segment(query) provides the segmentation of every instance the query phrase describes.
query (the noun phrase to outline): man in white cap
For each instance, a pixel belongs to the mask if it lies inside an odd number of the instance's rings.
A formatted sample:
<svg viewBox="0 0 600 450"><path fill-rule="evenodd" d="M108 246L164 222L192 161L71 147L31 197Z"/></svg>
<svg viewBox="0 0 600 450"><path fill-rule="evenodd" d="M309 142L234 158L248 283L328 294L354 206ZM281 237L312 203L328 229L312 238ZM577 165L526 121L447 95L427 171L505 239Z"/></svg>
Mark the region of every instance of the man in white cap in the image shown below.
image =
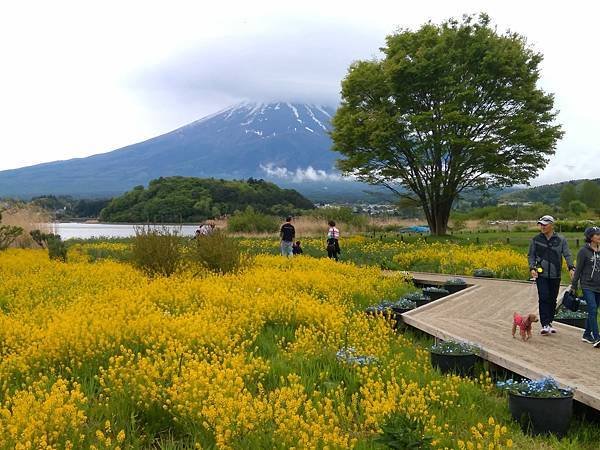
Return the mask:
<svg viewBox="0 0 600 450"><path fill-rule="evenodd" d="M536 281L538 293L540 322L542 327L541 335L555 334L556 330L552 327L560 285L562 268L562 259L565 258L572 280L575 268L574 261L565 238L554 232L554 225L555 219L549 215L545 215L537 221L541 232L533 238L530 244L528 255L528 259L531 277Z"/></svg>

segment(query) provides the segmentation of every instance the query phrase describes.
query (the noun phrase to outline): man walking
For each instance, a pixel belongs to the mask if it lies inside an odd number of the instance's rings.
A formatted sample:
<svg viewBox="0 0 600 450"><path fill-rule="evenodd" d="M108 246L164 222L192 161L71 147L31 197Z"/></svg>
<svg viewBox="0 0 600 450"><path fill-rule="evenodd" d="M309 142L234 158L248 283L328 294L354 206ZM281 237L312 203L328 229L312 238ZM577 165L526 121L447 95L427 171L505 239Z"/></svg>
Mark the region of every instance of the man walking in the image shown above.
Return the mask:
<svg viewBox="0 0 600 450"><path fill-rule="evenodd" d="M281 226L280 233L281 242L280 245L281 251L281 255L291 257L293 249L292 248L295 237L295 227L291 224L292 218L291 216L288 216L285 223Z"/></svg>
<svg viewBox="0 0 600 450"><path fill-rule="evenodd" d="M542 326L541 335L555 334L556 330L552 326L557 300L558 293L560 286L562 266L562 257L566 260L571 279L573 278L575 268L572 256L565 238L554 232L554 224L555 220L552 216L546 215L537 220L541 232L533 238L530 244L528 255L528 260L531 276L536 282L538 292L540 321Z"/></svg>

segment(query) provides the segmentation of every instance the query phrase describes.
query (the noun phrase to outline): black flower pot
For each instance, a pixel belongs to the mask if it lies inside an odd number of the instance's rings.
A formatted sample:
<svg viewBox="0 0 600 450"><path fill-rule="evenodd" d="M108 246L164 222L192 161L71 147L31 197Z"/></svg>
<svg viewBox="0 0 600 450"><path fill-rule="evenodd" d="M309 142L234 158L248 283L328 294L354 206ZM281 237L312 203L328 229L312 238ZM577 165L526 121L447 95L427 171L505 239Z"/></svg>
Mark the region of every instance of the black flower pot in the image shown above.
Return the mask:
<svg viewBox="0 0 600 450"><path fill-rule="evenodd" d="M452 373L465 376L473 374L475 365L478 358L476 354L465 354L467 355L456 354L436 353L432 351L430 354L432 367L436 367L444 374Z"/></svg>
<svg viewBox="0 0 600 450"><path fill-rule="evenodd" d="M579 304L578 311L583 312L587 312L587 305L585 301L586 300L581 299Z"/></svg>
<svg viewBox="0 0 600 450"><path fill-rule="evenodd" d="M425 297L423 298L417 299L415 300L416 306L417 308L425 305L431 302L432 300L431 298Z"/></svg>
<svg viewBox="0 0 600 450"><path fill-rule="evenodd" d="M453 294L462 290L466 288L468 286L465 284L445 284L444 287L448 292L449 290L449 294Z"/></svg>
<svg viewBox="0 0 600 450"><path fill-rule="evenodd" d="M410 311L414 309L415 308L398 308L392 307L393 314L392 318L394 319L396 323L395 325L395 329L401 329L404 325L404 320L403 322L402 314Z"/></svg>
<svg viewBox="0 0 600 450"><path fill-rule="evenodd" d="M584 329L586 328L586 324L587 318L555 318L555 321L580 328Z"/></svg>
<svg viewBox="0 0 600 450"><path fill-rule="evenodd" d="M425 295L430 298L430 301L434 301L446 296L448 293L447 291L443 292L438 292L432 291L434 292L428 291L424 291L424 295Z"/></svg>
<svg viewBox="0 0 600 450"><path fill-rule="evenodd" d="M509 393L509 409L513 418L519 422L524 432L529 432L535 435L552 433L558 436L566 435L572 415L573 405L573 394L565 392L566 396L557 398L539 398Z"/></svg>

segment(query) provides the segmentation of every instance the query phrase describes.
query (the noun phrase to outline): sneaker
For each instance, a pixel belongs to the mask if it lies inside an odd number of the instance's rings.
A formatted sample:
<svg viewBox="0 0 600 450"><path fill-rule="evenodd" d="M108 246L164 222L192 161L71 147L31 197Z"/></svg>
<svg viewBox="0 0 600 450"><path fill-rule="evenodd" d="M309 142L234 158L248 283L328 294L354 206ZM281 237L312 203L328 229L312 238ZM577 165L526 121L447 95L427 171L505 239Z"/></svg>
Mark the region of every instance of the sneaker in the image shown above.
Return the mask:
<svg viewBox="0 0 600 450"><path fill-rule="evenodd" d="M548 326L543 326L540 332L541 335L548 335L550 333L549 328Z"/></svg>
<svg viewBox="0 0 600 450"><path fill-rule="evenodd" d="M557 333L557 330L555 329L550 325L548 327L548 331L553 334Z"/></svg>
<svg viewBox="0 0 600 450"><path fill-rule="evenodd" d="M595 342L593 346L595 347L593 348L600 348L600 340L599 340Z"/></svg>
<svg viewBox="0 0 600 450"><path fill-rule="evenodd" d="M594 340L592 337L584 336L583 336L581 340L586 343L593 344L594 344L599 341Z"/></svg>

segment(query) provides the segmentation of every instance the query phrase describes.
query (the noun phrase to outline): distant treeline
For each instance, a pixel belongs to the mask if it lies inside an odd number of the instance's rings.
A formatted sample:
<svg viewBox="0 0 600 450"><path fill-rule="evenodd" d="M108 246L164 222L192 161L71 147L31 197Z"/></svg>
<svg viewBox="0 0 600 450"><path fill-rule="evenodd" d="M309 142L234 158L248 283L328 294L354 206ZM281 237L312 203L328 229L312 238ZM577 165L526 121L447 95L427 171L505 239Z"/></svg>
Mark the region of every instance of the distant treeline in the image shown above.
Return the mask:
<svg viewBox="0 0 600 450"><path fill-rule="evenodd" d="M273 183L251 178L245 181L208 179L176 176L174 177L162 177L151 181L147 188L137 186L119 197L115 197L100 213L100 220L110 222L195 222L231 214L237 211L244 211L249 206L255 211L265 214L284 216L290 214L296 214L300 211L315 208L311 202L293 189L282 189Z"/></svg>
<svg viewBox="0 0 600 450"><path fill-rule="evenodd" d="M60 196L48 195L35 197L31 199L31 204L41 208L50 213L53 218L61 219L80 218L95 218L99 216L101 210L109 204L110 199L77 199L70 196Z"/></svg>

